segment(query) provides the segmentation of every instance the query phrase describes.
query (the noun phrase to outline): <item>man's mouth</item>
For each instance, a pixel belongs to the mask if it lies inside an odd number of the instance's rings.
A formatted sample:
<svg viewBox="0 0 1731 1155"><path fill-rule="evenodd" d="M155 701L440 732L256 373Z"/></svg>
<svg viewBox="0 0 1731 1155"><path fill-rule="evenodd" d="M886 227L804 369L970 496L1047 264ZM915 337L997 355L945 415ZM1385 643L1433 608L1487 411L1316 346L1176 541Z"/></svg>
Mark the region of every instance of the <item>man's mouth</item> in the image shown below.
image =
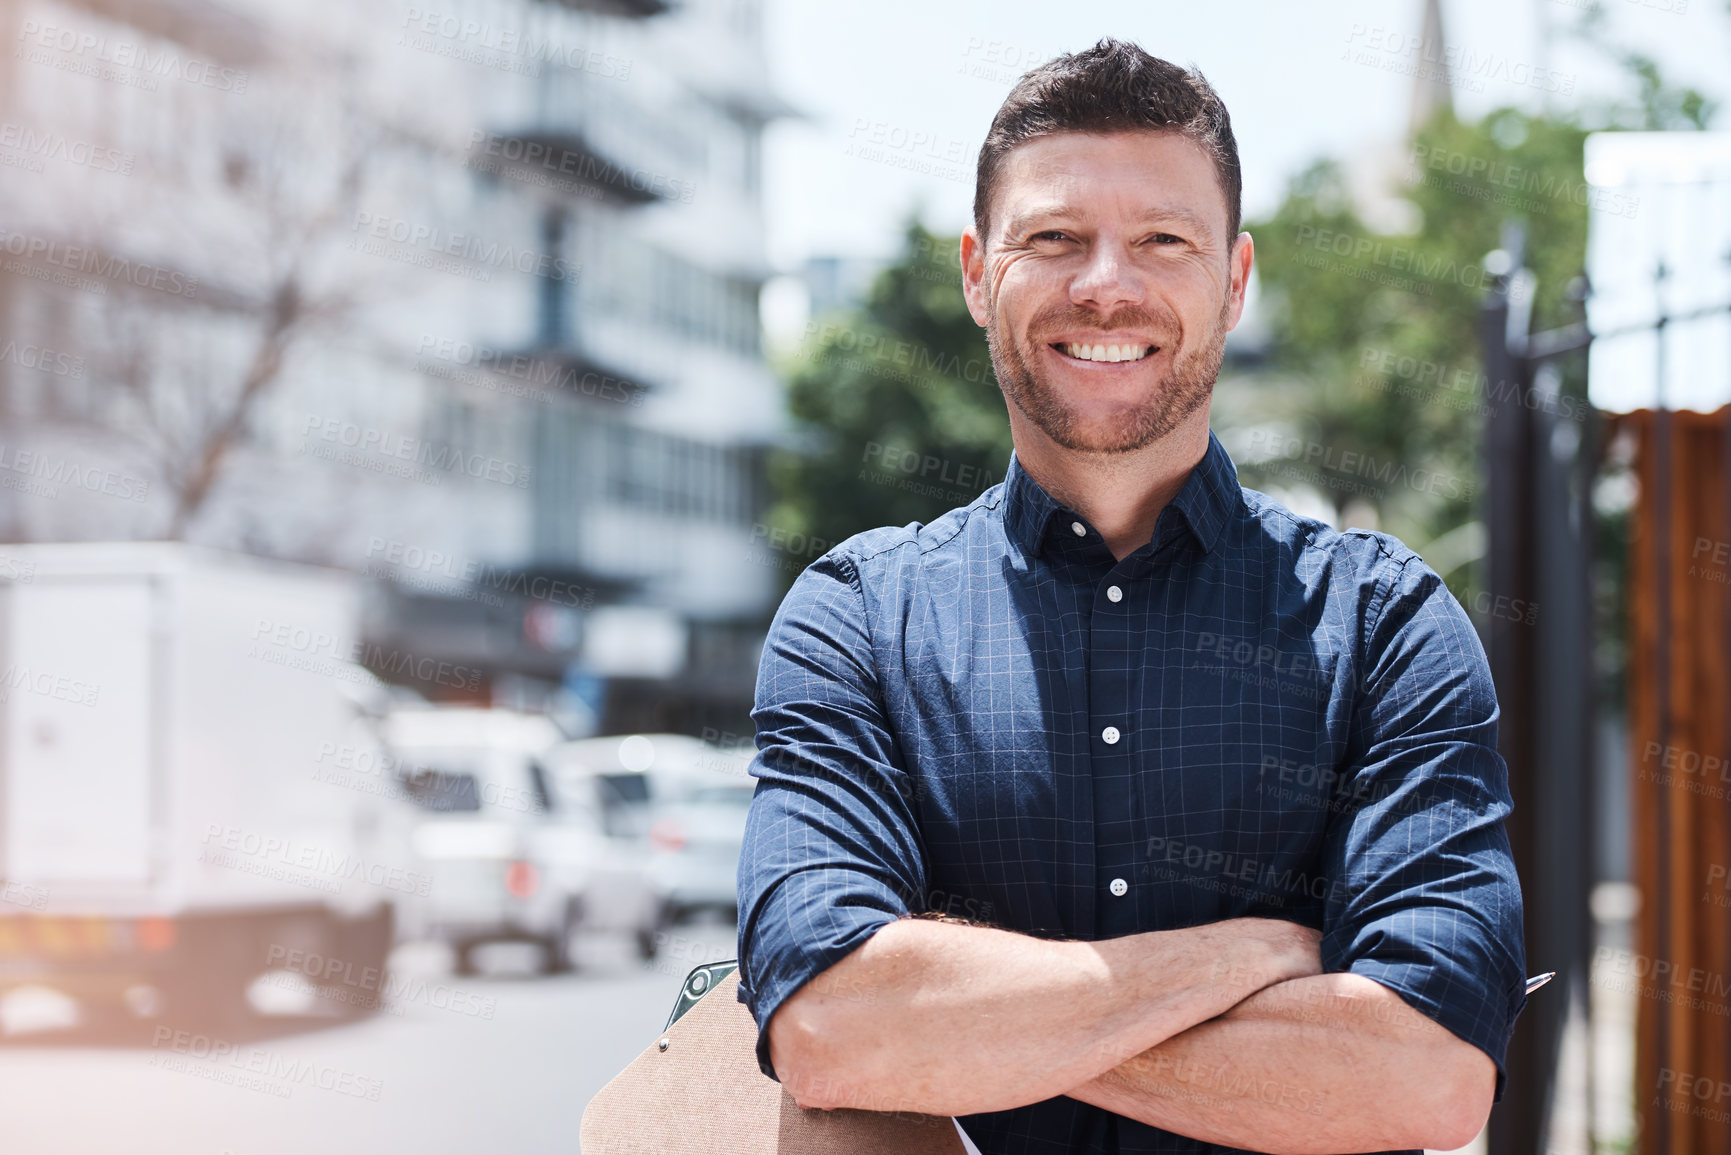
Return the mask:
<svg viewBox="0 0 1731 1155"><path fill-rule="evenodd" d="M1060 342L1050 346L1068 356L1080 360L1099 362L1133 362L1146 358L1158 350L1160 346L1141 344L1087 344Z"/></svg>

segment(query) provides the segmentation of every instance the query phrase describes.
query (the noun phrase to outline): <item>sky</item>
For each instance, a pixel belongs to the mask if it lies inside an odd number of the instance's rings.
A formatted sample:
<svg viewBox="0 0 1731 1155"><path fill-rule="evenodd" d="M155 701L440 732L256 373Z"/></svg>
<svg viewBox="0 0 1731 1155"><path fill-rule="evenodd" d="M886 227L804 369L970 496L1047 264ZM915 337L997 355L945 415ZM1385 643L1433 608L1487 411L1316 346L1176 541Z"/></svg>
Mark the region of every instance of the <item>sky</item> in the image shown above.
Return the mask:
<svg viewBox="0 0 1731 1155"><path fill-rule="evenodd" d="M1346 156L1377 141L1398 142L1406 127L1421 0L766 0L765 19L771 86L805 115L772 126L765 143L765 190L771 260L790 271L812 255L883 257L894 253L902 224L915 210L936 230L959 232L971 212L973 157L993 113L1019 73L1056 53L1084 48L1106 34L1132 40L1157 55L1202 69L1232 112L1245 178L1246 216L1272 211L1290 178L1321 155ZM1469 119L1506 104L1534 111L1629 94L1627 80L1613 62L1565 34L1589 0L1443 0L1446 39L1477 62L1474 72L1456 77L1456 108ZM1658 57L1672 83L1690 83L1731 106L1731 21L1725 0L1602 0L1616 41ZM1714 126L1731 127L1731 109Z"/></svg>

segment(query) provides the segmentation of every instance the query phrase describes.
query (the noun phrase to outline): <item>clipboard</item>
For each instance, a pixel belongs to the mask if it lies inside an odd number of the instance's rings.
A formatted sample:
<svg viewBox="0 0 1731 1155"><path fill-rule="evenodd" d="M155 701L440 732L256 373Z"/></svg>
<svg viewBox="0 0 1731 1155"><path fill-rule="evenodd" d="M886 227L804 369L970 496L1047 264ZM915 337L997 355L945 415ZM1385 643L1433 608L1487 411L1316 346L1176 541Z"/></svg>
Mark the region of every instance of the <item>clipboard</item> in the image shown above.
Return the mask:
<svg viewBox="0 0 1731 1155"><path fill-rule="evenodd" d="M750 1012L737 998L737 963L732 961L699 966L687 976L664 1031L590 1101L579 1124L582 1155L873 1155L965 1155L962 1137L952 1117L905 1112L890 1113L842 1108L827 1110L801 1108L781 1084L761 1073L756 1056L757 1026Z"/></svg>

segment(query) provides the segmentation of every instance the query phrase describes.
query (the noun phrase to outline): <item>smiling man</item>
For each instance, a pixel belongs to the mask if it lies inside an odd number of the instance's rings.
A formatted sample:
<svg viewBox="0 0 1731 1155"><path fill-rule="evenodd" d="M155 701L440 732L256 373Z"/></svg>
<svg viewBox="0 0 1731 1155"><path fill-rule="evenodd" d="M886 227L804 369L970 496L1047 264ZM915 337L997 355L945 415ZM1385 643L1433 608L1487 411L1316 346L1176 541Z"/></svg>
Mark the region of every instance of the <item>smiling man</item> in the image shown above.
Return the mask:
<svg viewBox="0 0 1731 1155"><path fill-rule="evenodd" d="M775 615L757 685L757 787L739 869L741 995L759 1024L758 1062L803 1105L953 1114L982 1152L1353 1152L1461 1146L1476 1136L1503 1087L1502 1055L1524 999L1520 893L1502 821L1512 805L1495 743L1497 708L1485 657L1467 618L1434 572L1393 537L1310 521L1243 487L1207 419L1226 334L1240 318L1254 245L1240 229L1240 174L1227 111L1202 77L1110 39L1023 76L996 115L979 160L973 224L960 244L966 302L988 337L1015 444L1004 482L932 523L858 533L806 568Z"/></svg>

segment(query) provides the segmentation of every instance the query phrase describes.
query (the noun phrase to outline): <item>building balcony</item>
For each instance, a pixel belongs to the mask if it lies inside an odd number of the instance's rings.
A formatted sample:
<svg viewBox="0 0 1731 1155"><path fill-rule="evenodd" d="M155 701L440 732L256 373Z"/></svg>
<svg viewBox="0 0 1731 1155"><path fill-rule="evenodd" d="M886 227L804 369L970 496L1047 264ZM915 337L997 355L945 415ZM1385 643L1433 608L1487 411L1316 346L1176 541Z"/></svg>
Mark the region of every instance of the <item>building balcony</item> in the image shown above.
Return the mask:
<svg viewBox="0 0 1731 1155"><path fill-rule="evenodd" d="M672 9L673 5L669 0L541 0L570 10L594 13L600 15L638 19L660 15Z"/></svg>

